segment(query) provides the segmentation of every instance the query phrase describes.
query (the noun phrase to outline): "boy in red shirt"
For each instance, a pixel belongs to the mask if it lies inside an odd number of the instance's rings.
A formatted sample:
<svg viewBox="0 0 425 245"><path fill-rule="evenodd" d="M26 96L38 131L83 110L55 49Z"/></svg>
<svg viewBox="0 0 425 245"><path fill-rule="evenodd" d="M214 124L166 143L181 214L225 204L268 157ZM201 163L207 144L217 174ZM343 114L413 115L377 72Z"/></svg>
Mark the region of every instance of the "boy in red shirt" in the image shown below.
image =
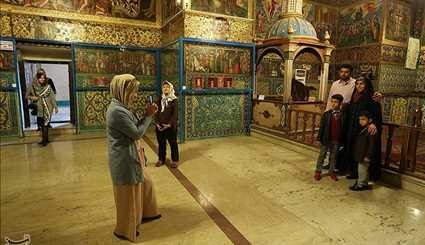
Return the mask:
<svg viewBox="0 0 425 245"><path fill-rule="evenodd" d="M329 172L332 180L337 181L337 177L335 173L336 155L339 148L342 142L343 118L343 114L340 109L343 101L343 96L340 94L332 95L330 103L331 109L324 113L321 119L320 128L318 134L318 139L321 143L321 147L319 156L317 160L316 169L314 177L317 181L321 179L321 174L325 157L327 152L330 152L329 162L330 164Z"/></svg>

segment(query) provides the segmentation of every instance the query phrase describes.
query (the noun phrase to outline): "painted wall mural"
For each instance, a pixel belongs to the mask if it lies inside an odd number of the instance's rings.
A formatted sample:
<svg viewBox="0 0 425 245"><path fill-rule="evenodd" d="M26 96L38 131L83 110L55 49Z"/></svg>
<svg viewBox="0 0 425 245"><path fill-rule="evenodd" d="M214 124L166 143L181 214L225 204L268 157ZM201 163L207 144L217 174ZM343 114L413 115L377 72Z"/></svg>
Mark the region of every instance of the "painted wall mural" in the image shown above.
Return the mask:
<svg viewBox="0 0 425 245"><path fill-rule="evenodd" d="M39 16L29 15L13 14L2 12L2 27L1 33L6 30L5 36L12 36L16 38L50 40L69 42L77 42L103 44L135 46L141 46L158 47L161 43L161 33L159 28L153 28L114 24L93 22L78 20L68 20L56 18L46 18ZM10 29L10 33L6 32Z"/></svg>
<svg viewBox="0 0 425 245"><path fill-rule="evenodd" d="M372 0L364 3L352 6L344 7L340 9L339 28L338 35L339 45L343 47L365 45L363 44L377 43L379 40L381 25L382 0Z"/></svg>
<svg viewBox="0 0 425 245"><path fill-rule="evenodd" d="M98 87L108 87L113 75L127 73L135 75L141 83L141 86L146 88L155 88L156 80L156 66L155 53L141 50L128 50L122 51L118 49L90 48L76 48L75 57L76 61L77 83L77 88Z"/></svg>
<svg viewBox="0 0 425 245"><path fill-rule="evenodd" d="M185 24L184 15L182 14L177 15L179 16L174 17L174 19L168 22L161 30L162 34L161 36L162 44L165 45L177 40L179 38L184 36L184 32Z"/></svg>
<svg viewBox="0 0 425 245"><path fill-rule="evenodd" d="M249 88L251 75L251 53L249 49L236 48L221 46L213 46L190 44L185 44L185 58L186 86L194 88L238 88L240 89Z"/></svg>
<svg viewBox="0 0 425 245"><path fill-rule="evenodd" d="M331 43L336 43L337 37L338 8L332 7L311 2L303 1L303 14L308 21L314 26L319 39L324 41L324 35L326 31L329 31L331 38Z"/></svg>
<svg viewBox="0 0 425 245"><path fill-rule="evenodd" d="M381 60L386 62L399 63L404 66L405 60L406 62L407 48L389 45L382 45L382 49Z"/></svg>
<svg viewBox="0 0 425 245"><path fill-rule="evenodd" d="M175 0L163 0L161 8L162 8L162 15L163 21L165 21L176 15L179 11L180 8L181 10L181 7L177 5L177 1Z"/></svg>
<svg viewBox="0 0 425 245"><path fill-rule="evenodd" d="M387 1L388 5L388 8L385 33L385 38L394 41L403 43L407 41L409 37L410 33L410 25L412 13L409 5L403 2L395 1Z"/></svg>
<svg viewBox="0 0 425 245"><path fill-rule="evenodd" d="M203 11L221 14L241 17L248 18L248 8L249 0L191 0L191 8L194 10Z"/></svg>
<svg viewBox="0 0 425 245"><path fill-rule="evenodd" d="M154 22L156 21L156 0L137 0L133 1L127 0L88 0L74 1L64 0L60 1L52 0L1 0L1 2L29 7L42 8L46 9L80 13L85 14L126 18L142 20Z"/></svg>
<svg viewBox="0 0 425 245"><path fill-rule="evenodd" d="M178 88L179 88L178 84L179 78L179 55L178 44L168 47L161 52L161 79L162 81L167 80L173 84L175 88L175 90L178 94Z"/></svg>
<svg viewBox="0 0 425 245"><path fill-rule="evenodd" d="M187 139L193 139L224 136L235 135L239 135L247 133L248 117L248 95L195 95L195 96L186 96L186 108L185 112L186 122L186 128L185 130Z"/></svg>
<svg viewBox="0 0 425 245"><path fill-rule="evenodd" d="M256 34L257 38L265 38L269 30L276 21L279 20L282 13L282 7L284 3L284 0L256 0L256 11L255 15L256 19Z"/></svg>

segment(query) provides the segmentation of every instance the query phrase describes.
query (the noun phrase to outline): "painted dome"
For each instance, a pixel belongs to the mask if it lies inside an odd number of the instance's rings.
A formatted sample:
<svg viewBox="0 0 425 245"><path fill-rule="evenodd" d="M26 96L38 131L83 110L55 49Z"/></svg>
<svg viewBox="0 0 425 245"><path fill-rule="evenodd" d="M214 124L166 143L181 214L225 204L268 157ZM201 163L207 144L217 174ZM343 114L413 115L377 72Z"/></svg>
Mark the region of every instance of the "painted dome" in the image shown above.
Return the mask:
<svg viewBox="0 0 425 245"><path fill-rule="evenodd" d="M315 29L312 24L301 16L288 16L281 19L276 22L270 29L267 36L268 39L275 38L288 38L288 29L291 24L293 31L290 37L309 37L317 40L317 35Z"/></svg>

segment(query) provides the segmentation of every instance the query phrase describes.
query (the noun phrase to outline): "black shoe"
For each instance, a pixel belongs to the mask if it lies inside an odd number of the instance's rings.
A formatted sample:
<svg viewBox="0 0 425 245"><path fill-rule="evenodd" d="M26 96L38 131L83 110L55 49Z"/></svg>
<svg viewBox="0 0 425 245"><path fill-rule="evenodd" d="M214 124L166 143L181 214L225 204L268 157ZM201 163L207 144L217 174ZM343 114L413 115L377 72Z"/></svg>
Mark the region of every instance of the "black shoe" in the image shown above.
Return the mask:
<svg viewBox="0 0 425 245"><path fill-rule="evenodd" d="M128 241L130 240L126 237L121 235L119 235L114 232L112 233L118 238L122 240L126 240ZM136 231L136 237L140 235L139 231Z"/></svg>
<svg viewBox="0 0 425 245"><path fill-rule="evenodd" d="M322 169L324 169L329 170L330 168L330 164L328 164L322 167Z"/></svg>
<svg viewBox="0 0 425 245"><path fill-rule="evenodd" d="M354 175L350 174L351 175L347 175L346 178L349 179L357 179L358 177Z"/></svg>
<svg viewBox="0 0 425 245"><path fill-rule="evenodd" d="M360 185L356 184L352 186L349 188L349 189L353 191L364 191L369 189L369 187L365 185Z"/></svg>
<svg viewBox="0 0 425 245"><path fill-rule="evenodd" d="M163 216L160 214L159 215L151 217L148 217L142 218L142 223L145 223L153 221L157 219L159 219Z"/></svg>

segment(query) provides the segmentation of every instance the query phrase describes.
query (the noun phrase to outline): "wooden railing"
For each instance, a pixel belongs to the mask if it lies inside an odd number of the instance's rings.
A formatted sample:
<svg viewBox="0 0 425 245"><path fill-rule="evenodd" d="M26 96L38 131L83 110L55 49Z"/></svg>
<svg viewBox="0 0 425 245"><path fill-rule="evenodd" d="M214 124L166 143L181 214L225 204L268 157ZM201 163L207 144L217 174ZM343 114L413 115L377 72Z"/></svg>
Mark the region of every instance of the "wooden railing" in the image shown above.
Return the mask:
<svg viewBox="0 0 425 245"><path fill-rule="evenodd" d="M320 143L316 140L322 112L315 110L298 109L298 104L283 103L278 101L259 101L255 100L253 116L254 124L252 128L260 130L301 143L316 147L320 147ZM418 108L413 113L414 125L401 125L390 123L384 123L382 133L382 163L383 167L405 174L413 176L425 180L425 127L421 127L422 111Z"/></svg>

